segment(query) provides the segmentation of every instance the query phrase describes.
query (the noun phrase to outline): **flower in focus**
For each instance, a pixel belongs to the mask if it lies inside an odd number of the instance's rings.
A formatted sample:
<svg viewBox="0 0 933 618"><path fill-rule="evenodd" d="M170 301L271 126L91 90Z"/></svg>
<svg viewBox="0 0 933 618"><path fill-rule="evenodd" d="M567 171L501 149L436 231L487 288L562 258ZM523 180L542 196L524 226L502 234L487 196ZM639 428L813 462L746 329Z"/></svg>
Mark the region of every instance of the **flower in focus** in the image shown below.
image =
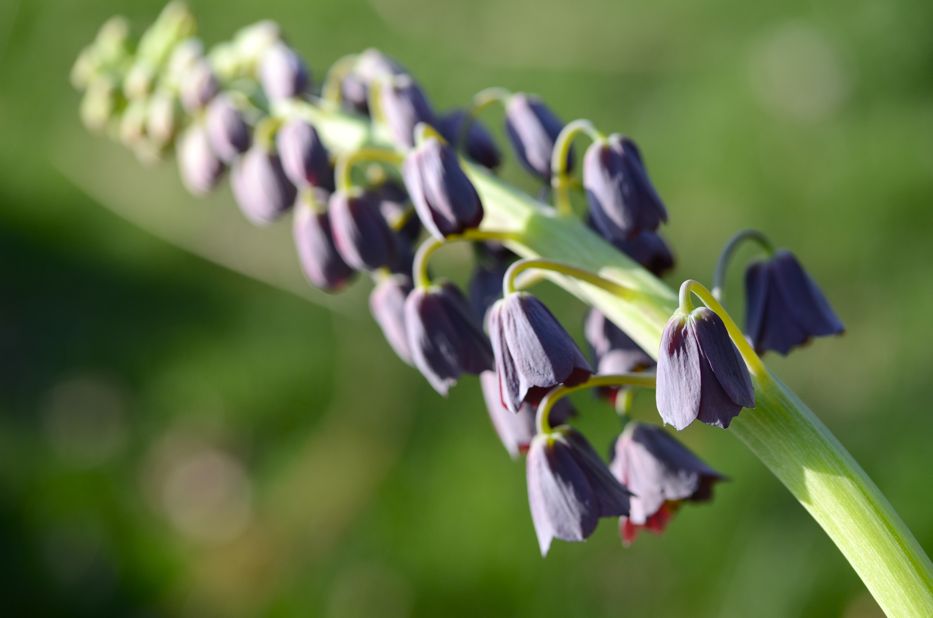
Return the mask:
<svg viewBox="0 0 933 618"><path fill-rule="evenodd" d="M610 468L615 477L632 492L629 515L620 517L620 533L625 544L632 544L639 529L646 529L659 534L665 529L669 520L683 502L705 502L712 498L713 484L726 479L707 465L688 449L661 428L643 423L629 422L615 443Z"/></svg>
<svg viewBox="0 0 933 618"><path fill-rule="evenodd" d="M826 298L792 253L780 249L771 259L751 264L746 272L746 334L759 354L772 349L785 356L793 347L805 344L813 337L836 335L844 333L844 327Z"/></svg>
<svg viewBox="0 0 933 618"><path fill-rule="evenodd" d="M524 292L518 292L496 302L489 312L489 330L503 402L513 412L517 412L524 402L535 404L551 389L559 384L572 385L585 381L592 373L592 369L575 342L553 315L536 297Z"/></svg>
<svg viewBox="0 0 933 618"><path fill-rule="evenodd" d="M721 319L707 307L700 307L688 314L678 311L670 320L663 331L658 361L656 398L658 409L664 421L679 431L698 419L703 423L726 428L743 407L753 408L755 404L754 391L746 364L733 343Z"/></svg>
<svg viewBox="0 0 933 618"><path fill-rule="evenodd" d="M528 495L532 517L542 555L546 555L554 538L569 541L583 541L594 532L600 517L628 516L630 492L614 476L582 435L568 426L563 426L550 433L536 435L529 446L526 463Z"/></svg>

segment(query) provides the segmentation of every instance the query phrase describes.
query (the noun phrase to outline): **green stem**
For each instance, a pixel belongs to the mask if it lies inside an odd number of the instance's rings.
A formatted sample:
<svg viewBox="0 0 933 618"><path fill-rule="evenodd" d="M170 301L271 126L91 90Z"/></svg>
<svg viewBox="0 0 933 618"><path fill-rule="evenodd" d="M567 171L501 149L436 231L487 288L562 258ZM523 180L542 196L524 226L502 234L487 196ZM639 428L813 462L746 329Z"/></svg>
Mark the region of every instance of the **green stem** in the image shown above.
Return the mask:
<svg viewBox="0 0 933 618"><path fill-rule="evenodd" d="M402 155L393 150L382 148L360 148L360 149L338 157L335 172L336 186L338 190L346 192L353 188L352 173L354 165L366 162L397 166L402 160Z"/></svg>
<svg viewBox="0 0 933 618"><path fill-rule="evenodd" d="M569 155L574 140L578 135L587 134L594 142L606 139L589 120L580 119L568 123L559 134L552 152L551 166L552 172L552 186L554 193L555 207L558 213L565 215L569 215L573 213L570 197L570 189L573 184L573 180L568 171Z"/></svg>
<svg viewBox="0 0 933 618"><path fill-rule="evenodd" d="M759 245L770 257L774 252L774 248L771 242L762 232L752 229L747 229L738 232L727 242L718 259L713 279L712 295L721 301L725 285L726 272L737 248L746 241L751 241Z"/></svg>
<svg viewBox="0 0 933 618"><path fill-rule="evenodd" d="M493 87L482 90L473 97L470 105L466 110L454 144L455 148L459 151L467 142L469 131L473 123L482 111L495 104L500 104L505 105L511 95L509 91L500 87Z"/></svg>
<svg viewBox="0 0 933 618"><path fill-rule="evenodd" d="M335 106L340 104L342 100L342 94L341 85L343 81L352 71L358 57L355 53L340 58L332 64L326 76L322 87L321 98L325 101Z"/></svg>
<svg viewBox="0 0 933 618"><path fill-rule="evenodd" d="M553 407L558 401L575 392L587 389L610 386L626 386L655 389L656 381L654 374L634 373L628 374L611 374L591 377L585 382L572 386L559 386L548 392L539 404L536 414L536 431L540 434L552 433L552 429L549 419L550 413Z"/></svg>
<svg viewBox="0 0 933 618"><path fill-rule="evenodd" d="M539 259L523 259L512 264L505 273L503 280L503 295L508 295L517 291L518 287L516 281L518 276L523 272L531 269L542 270L573 278L611 293L623 298L630 298L633 293L632 289L587 270L552 260L537 258Z"/></svg>
<svg viewBox="0 0 933 618"><path fill-rule="evenodd" d="M419 247L413 260L412 273L413 280L419 288L430 288L431 282L428 267L428 263L433 254L441 248L454 242L467 241L472 242L495 241L513 241L517 239L516 234L507 232L499 232L488 230L468 230L460 234L449 236L443 239L431 237L424 241Z"/></svg>

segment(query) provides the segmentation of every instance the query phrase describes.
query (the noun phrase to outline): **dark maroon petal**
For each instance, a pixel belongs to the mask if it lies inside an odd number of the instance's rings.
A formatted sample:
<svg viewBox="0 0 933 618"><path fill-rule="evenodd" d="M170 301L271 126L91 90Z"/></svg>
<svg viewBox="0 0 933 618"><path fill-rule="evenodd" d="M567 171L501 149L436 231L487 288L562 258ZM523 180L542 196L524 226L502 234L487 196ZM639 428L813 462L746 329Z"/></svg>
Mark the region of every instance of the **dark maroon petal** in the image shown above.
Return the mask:
<svg viewBox="0 0 933 618"><path fill-rule="evenodd" d="M340 289L354 277L354 271L343 260L338 253L333 241L329 216L326 211L316 211L307 204L301 204L296 210L293 225L293 235L303 273L314 286L327 291L335 291Z"/></svg>
<svg viewBox="0 0 933 618"><path fill-rule="evenodd" d="M659 412L664 422L673 426L678 430L684 429L696 419L699 413L702 394L702 379L700 350L692 333L687 327L688 317L676 314L668 323L663 331L657 368L656 401Z"/></svg>
<svg viewBox="0 0 933 618"><path fill-rule="evenodd" d="M449 282L444 282L439 287L450 320L459 337L459 344L457 348L457 353L461 370L467 373L477 375L493 368L493 360L491 346L488 338L482 329L481 323L471 312L468 302L461 291L456 286Z"/></svg>
<svg viewBox="0 0 933 618"><path fill-rule="evenodd" d="M365 194L349 195L343 192L337 192L331 196L329 208L335 244L341 256L348 265L359 270L376 270L383 267L391 268L398 256L395 236L380 213L376 203Z"/></svg>
<svg viewBox="0 0 933 618"><path fill-rule="evenodd" d="M732 420L740 413L742 406L734 402L714 374L708 363L705 359L700 363L702 388L700 407L697 417L699 421L709 425L727 429Z"/></svg>
<svg viewBox="0 0 933 618"><path fill-rule="evenodd" d="M753 408L755 404L754 389L746 364L730 337L721 319L713 311L703 307L693 311L690 316L691 322L690 328L694 331L700 351L718 381L729 398L736 404L743 407Z"/></svg>
<svg viewBox="0 0 933 618"><path fill-rule="evenodd" d="M604 236L617 248L643 267L659 277L674 267L675 259L671 250L660 235L651 231L643 231L634 237L622 239Z"/></svg>
<svg viewBox="0 0 933 618"><path fill-rule="evenodd" d="M370 295L370 307L371 313L381 328L386 339L398 356L407 364L412 364L412 359L406 326L405 313L405 302L409 293L413 290L411 279L405 275L394 275L383 279L375 286Z"/></svg>
<svg viewBox="0 0 933 618"><path fill-rule="evenodd" d="M486 128L478 121L473 119L467 132L464 149L469 158L489 169L496 169L501 163L502 157L498 147ZM460 145L460 141L463 124L466 114L463 109L455 109L441 117L437 128L448 142L455 145Z"/></svg>
<svg viewBox="0 0 933 618"><path fill-rule="evenodd" d="M551 178L551 158L556 140L565 124L537 97L522 93L511 95L506 106L506 131L515 152L522 165L531 173L546 181ZM569 171L572 160L572 155L568 153L567 167Z"/></svg>
<svg viewBox="0 0 933 618"><path fill-rule="evenodd" d="M631 493L620 480L616 478L583 435L569 426L561 430L565 438L574 448L574 455L579 465L586 475L597 502L598 517L606 517L627 515L629 511Z"/></svg>
<svg viewBox="0 0 933 618"><path fill-rule="evenodd" d="M748 267L745 274L745 289L746 309L745 332L757 351L762 352L763 333L765 320L766 300L770 283L770 270L765 262L755 262Z"/></svg>
<svg viewBox="0 0 933 618"><path fill-rule="evenodd" d="M503 320L503 310L504 300L499 300L492 306L487 315L487 323L495 364L496 372L499 380L500 398L502 405L514 413L521 407L509 407L512 400L512 393L517 393L520 388L520 380L516 366L507 342Z"/></svg>
<svg viewBox="0 0 933 618"><path fill-rule="evenodd" d="M828 301L794 256L786 251L778 251L774 258L774 274L776 282L786 301L789 309L803 329L813 336L824 336L841 334L845 328L832 309Z"/></svg>

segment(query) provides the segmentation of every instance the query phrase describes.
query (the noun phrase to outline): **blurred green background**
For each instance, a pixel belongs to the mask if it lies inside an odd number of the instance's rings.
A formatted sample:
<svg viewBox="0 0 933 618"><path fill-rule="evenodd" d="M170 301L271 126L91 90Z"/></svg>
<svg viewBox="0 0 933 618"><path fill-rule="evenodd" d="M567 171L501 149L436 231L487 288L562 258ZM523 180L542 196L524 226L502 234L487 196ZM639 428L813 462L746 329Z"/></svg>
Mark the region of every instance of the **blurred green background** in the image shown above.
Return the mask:
<svg viewBox="0 0 933 618"><path fill-rule="evenodd" d="M172 162L147 170L121 147L84 132L67 78L71 62L108 16L122 12L140 29L155 19L162 2L8 0L0 4L0 576L5 616L138 616L876 616L879 611L839 554L787 492L728 432L695 426L680 436L734 481L721 486L714 505L684 508L663 537L646 535L624 550L608 520L587 544L556 543L546 560L538 556L520 464L510 460L494 436L474 380L466 379L445 402L414 372L396 360L367 314L365 283L334 299L304 289L292 252L287 223L258 231L244 224L226 189L202 202L183 193ZM752 3L729 0L697 2L480 0L452 3L417 0L269 0L261 3L192 2L208 44L261 17L279 20L319 75L341 54L376 45L398 58L421 79L438 108L458 104L489 84L540 93L564 118L585 117L638 139L672 219L665 231L680 259L673 278L708 278L721 244L739 227L758 226L798 254L826 290L850 331L844 338L821 342L771 365L810 403L878 483L926 549L933 547L930 439L933 186L933 4L919 0ZM612 416L584 395L581 425L601 450L614 436ZM544 295L569 325L579 324L582 307L552 290ZM451 251L441 265L457 279L467 273L466 253ZM533 185L510 164L505 174L527 189ZM729 304L742 309L736 269ZM638 416L654 419L650 398L640 401ZM272 283L232 273L211 259Z"/></svg>

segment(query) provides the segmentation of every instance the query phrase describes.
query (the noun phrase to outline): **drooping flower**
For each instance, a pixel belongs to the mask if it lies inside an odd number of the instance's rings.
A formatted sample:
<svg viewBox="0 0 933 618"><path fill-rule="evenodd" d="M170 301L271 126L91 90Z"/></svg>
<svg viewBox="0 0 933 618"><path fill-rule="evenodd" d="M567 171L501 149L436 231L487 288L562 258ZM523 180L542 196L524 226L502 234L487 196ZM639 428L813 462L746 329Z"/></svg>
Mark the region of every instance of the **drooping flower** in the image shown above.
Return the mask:
<svg viewBox="0 0 933 618"><path fill-rule="evenodd" d="M572 385L585 381L592 373L592 369L574 341L553 315L536 297L524 292L518 292L496 302L489 312L488 325L503 402L512 411L516 413L524 402L535 404L552 388L561 384Z"/></svg>
<svg viewBox="0 0 933 618"><path fill-rule="evenodd" d="M446 395L462 373L477 375L492 368L492 356L489 341L478 322L471 314L465 298L455 286L448 282L425 289L417 288L409 294L405 306L405 323L408 335L409 348L414 364L439 394Z"/></svg>
<svg viewBox="0 0 933 618"><path fill-rule="evenodd" d="M620 534L625 544L631 544L641 528L657 533L662 532L675 512L683 502L705 502L712 498L714 484L726 478L708 466L693 453L661 428L656 426L630 421L615 443L610 468L615 477L632 492L629 515L620 517Z"/></svg>
<svg viewBox="0 0 933 618"><path fill-rule="evenodd" d="M724 324L717 314L705 307L700 307L687 314L677 311L663 331L658 361L656 397L658 409L664 422L681 430L697 419L707 424L726 428L743 407L753 408L755 404L754 390L746 364L730 338Z"/></svg>
<svg viewBox="0 0 933 618"><path fill-rule="evenodd" d="M381 109L386 123L396 144L403 147L410 148L415 145L414 131L418 123L423 123L433 126L437 124L435 114L424 92L410 75L398 75L388 79L380 80L379 94Z"/></svg>
<svg viewBox="0 0 933 618"><path fill-rule="evenodd" d="M643 231L633 237L621 239L607 239L617 248L650 272L659 277L674 267L675 259L671 250L660 235L652 231Z"/></svg>
<svg viewBox="0 0 933 618"><path fill-rule="evenodd" d="M386 222L370 194L361 192L350 193L339 191L331 195L329 207L331 223L336 248L345 262L355 269L373 271L382 268L392 268L398 257L398 249L395 236Z"/></svg>
<svg viewBox="0 0 933 618"><path fill-rule="evenodd" d="M405 69L396 61L379 50L370 48L359 54L352 69L341 81L341 99L343 104L353 111L366 115L370 114L369 105L370 88L373 83L385 78L408 73Z"/></svg>
<svg viewBox="0 0 933 618"><path fill-rule="evenodd" d="M667 221L667 212L647 175L639 151L632 141L618 134L613 134L604 140L596 141L588 148L584 158L583 171L583 183L590 211L590 216L596 228L608 239L629 239L644 231L655 231L661 222Z"/></svg>
<svg viewBox="0 0 933 618"><path fill-rule="evenodd" d="M192 194L201 195L209 193L217 184L225 171L226 167L210 146L206 130L202 124L193 124L184 131L179 139L177 147L177 158L180 175L184 185Z"/></svg>
<svg viewBox="0 0 933 618"><path fill-rule="evenodd" d="M409 200L408 194L403 185L396 181L389 179L375 186L369 188L368 191L378 203L378 207L383 216L392 228L409 243L416 241L420 235L422 227L420 220L413 210Z"/></svg>
<svg viewBox="0 0 933 618"><path fill-rule="evenodd" d="M293 222L293 236L303 272L312 285L326 291L332 292L340 289L353 278L355 271L343 261L334 244L329 215L326 209L311 204L299 197ZM326 195L318 200L320 204L327 204Z"/></svg>
<svg viewBox="0 0 933 618"><path fill-rule="evenodd" d="M408 275L396 274L381 279L373 289L370 295L369 301L371 314L380 327L387 341L399 357L407 364L412 364L412 359L405 320L405 303L408 296L413 290L412 280Z"/></svg>
<svg viewBox="0 0 933 618"><path fill-rule="evenodd" d="M207 60L203 58L199 58L192 61L184 70L180 79L179 94L184 109L190 113L194 113L204 108L220 90L220 85L216 75Z"/></svg>
<svg viewBox="0 0 933 618"><path fill-rule="evenodd" d="M527 484L531 514L542 555L546 555L554 538L569 541L583 541L594 532L600 517L628 516L630 492L616 479L583 436L567 425L547 434L539 434L533 438L527 453Z"/></svg>
<svg viewBox="0 0 933 618"><path fill-rule="evenodd" d="M329 153L314 127L310 123L298 118L285 122L276 134L276 143L284 170L290 181L298 187L314 186L330 191L334 191L334 177Z"/></svg>
<svg viewBox="0 0 933 618"><path fill-rule="evenodd" d="M772 349L785 356L793 347L805 344L813 337L836 335L844 333L844 327L821 291L793 254L785 250L779 250L769 260L752 263L746 272L746 333L757 351L761 353Z"/></svg>
<svg viewBox="0 0 933 618"><path fill-rule="evenodd" d="M504 275L514 259L514 254L503 248L490 248L488 244L479 243L475 245L475 266L468 284L468 296L475 315L485 323L488 311L496 301L502 298Z"/></svg>
<svg viewBox="0 0 933 618"><path fill-rule="evenodd" d="M518 93L509 97L506 107L506 131L515 152L522 165L530 172L546 182L551 179L551 159L556 140L565 125L538 97L523 93ZM567 166L569 170L572 158L568 152Z"/></svg>
<svg viewBox="0 0 933 618"><path fill-rule="evenodd" d="M471 123L464 138L463 148L469 158L490 170L498 168L502 161L502 155L494 140L488 131L479 121L474 119ZM455 109L440 117L437 129L449 143L459 145L466 115L464 109Z"/></svg>
<svg viewBox="0 0 933 618"><path fill-rule="evenodd" d="M607 317L596 309L591 309L587 314L584 325L584 336L591 349L594 358L597 374L604 375L654 371L656 362ZM614 403L617 393L625 388L623 386L599 387L598 393Z"/></svg>
<svg viewBox="0 0 933 618"><path fill-rule="evenodd" d="M429 138L407 155L403 168L403 176L409 196L422 223L431 234L440 239L478 226L482 220L484 212L480 198L472 183L461 168L456 154L450 146L435 138Z"/></svg>
<svg viewBox="0 0 933 618"><path fill-rule="evenodd" d="M232 168L231 185L235 199L244 215L252 222L258 225L266 224L276 219L292 207L297 195L297 189L285 175L280 159L274 151L258 143L254 144L241 158L237 159Z"/></svg>
<svg viewBox="0 0 933 618"><path fill-rule="evenodd" d="M239 156L249 148L252 142L252 134L242 112L235 104L229 95L221 93L213 98L207 107L205 115L205 124L209 141L214 152L226 163L231 163Z"/></svg>
<svg viewBox="0 0 933 618"><path fill-rule="evenodd" d="M517 413L509 411L502 402L497 375L494 371L484 371L479 377L483 397L494 428L502 444L513 459L526 453L536 431L535 423L536 409L534 405L523 404ZM556 402L549 413L549 419L552 425L560 425L576 414L569 398L564 397Z"/></svg>
<svg viewBox="0 0 933 618"><path fill-rule="evenodd" d="M264 51L260 62L259 73L260 81L264 92L269 100L273 102L298 96L306 92L311 84L310 73L302 58L292 49L282 41L271 45Z"/></svg>

